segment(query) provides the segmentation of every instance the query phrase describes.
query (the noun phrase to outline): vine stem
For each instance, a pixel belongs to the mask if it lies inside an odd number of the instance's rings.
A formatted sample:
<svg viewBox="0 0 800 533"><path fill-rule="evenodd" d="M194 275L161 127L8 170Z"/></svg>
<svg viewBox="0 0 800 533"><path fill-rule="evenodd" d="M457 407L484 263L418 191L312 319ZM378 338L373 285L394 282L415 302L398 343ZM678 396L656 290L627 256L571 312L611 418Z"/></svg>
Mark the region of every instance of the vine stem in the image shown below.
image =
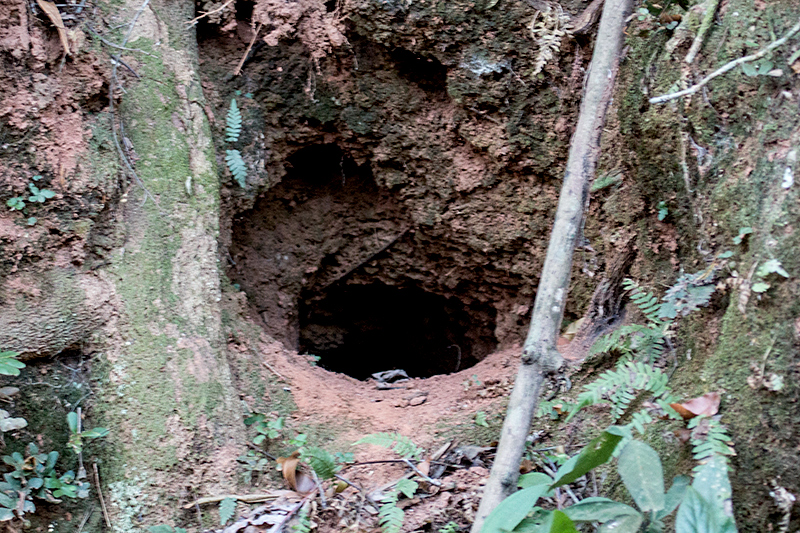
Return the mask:
<svg viewBox="0 0 800 533"><path fill-rule="evenodd" d="M696 84L686 89L673 93L650 98L648 103L657 104L694 94L716 77L726 73L741 64L757 60L763 57L773 50L783 45L793 36L800 31L800 20L784 36L768 45L757 53L741 57L724 65L704 78Z"/></svg>

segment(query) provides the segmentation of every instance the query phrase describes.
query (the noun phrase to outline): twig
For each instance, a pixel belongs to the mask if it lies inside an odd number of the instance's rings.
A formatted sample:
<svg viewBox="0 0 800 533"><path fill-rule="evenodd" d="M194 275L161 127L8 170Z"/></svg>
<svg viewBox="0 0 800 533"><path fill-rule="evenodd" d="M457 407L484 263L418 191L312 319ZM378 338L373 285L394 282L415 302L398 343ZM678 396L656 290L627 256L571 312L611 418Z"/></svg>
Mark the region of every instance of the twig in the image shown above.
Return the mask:
<svg viewBox="0 0 800 533"><path fill-rule="evenodd" d="M86 477L86 471L83 463L82 446L78 454L78 460L79 466L77 475L77 479L82 479ZM76 429L79 437L82 430L82 408L78 406L76 410L77 418L77 425Z"/></svg>
<svg viewBox="0 0 800 533"><path fill-rule="evenodd" d="M234 76L238 76L256 40L261 29L263 24L259 23L251 40L246 50L241 59L234 72Z"/></svg>
<svg viewBox="0 0 800 533"><path fill-rule="evenodd" d="M710 5L707 6L705 15L691 47L685 58L685 63L692 64L704 41L705 36L711 26L719 4L719 0L708 0Z"/></svg>
<svg viewBox="0 0 800 533"><path fill-rule="evenodd" d="M262 364L268 369L275 374L278 378L288 382L288 380L273 368L268 362L262 360Z"/></svg>
<svg viewBox="0 0 800 533"><path fill-rule="evenodd" d="M655 104L662 103L695 93L715 78L731 70L737 66L744 63L754 61L763 57L776 48L784 44L800 30L800 20L783 37L773 42L757 53L741 57L726 64L710 74L694 85L684 90L673 93L651 98L648 103Z"/></svg>
<svg viewBox="0 0 800 533"><path fill-rule="evenodd" d="M103 493L101 487L99 473L96 461L94 462L93 467L95 477L96 487L101 505L101 507L106 524L110 531L112 529L112 525L109 516L104 500Z"/></svg>
<svg viewBox="0 0 800 533"><path fill-rule="evenodd" d="M131 72L137 79L141 79L141 78L135 70L118 56L116 55L111 55L112 58Z"/></svg>
<svg viewBox="0 0 800 533"><path fill-rule="evenodd" d="M322 485L318 476L316 472L312 468L311 472L315 483L318 490L321 502L321 505L323 509L327 508L327 503Z"/></svg>
<svg viewBox="0 0 800 533"><path fill-rule="evenodd" d="M219 502L228 498L247 503L258 503L276 499L281 495L274 493L261 493L259 494L247 494L243 495L227 494L206 497L197 499L197 500L183 506L184 509L190 509L196 505L201 505Z"/></svg>
<svg viewBox="0 0 800 533"><path fill-rule="evenodd" d="M235 0L229 0L223 4L223 5L208 12L204 12L190 21L187 22L187 25L193 25L203 18L219 12L223 10L231 4Z"/></svg>
<svg viewBox="0 0 800 533"><path fill-rule="evenodd" d="M153 56L153 54L148 53L143 50L124 47L116 44L107 40L98 33L91 25L88 21L84 23L93 35L94 34L100 41L109 46L122 50L141 53L148 56Z"/></svg>
<svg viewBox="0 0 800 533"><path fill-rule="evenodd" d="M433 479L428 476L420 471L411 461L407 459L403 459L403 462L408 466L419 476L429 483L436 486L441 486L441 482Z"/></svg>
<svg viewBox="0 0 800 533"><path fill-rule="evenodd" d="M77 533L81 533L86 524L93 513L95 507L93 504L85 513L80 523L78 528Z"/></svg>

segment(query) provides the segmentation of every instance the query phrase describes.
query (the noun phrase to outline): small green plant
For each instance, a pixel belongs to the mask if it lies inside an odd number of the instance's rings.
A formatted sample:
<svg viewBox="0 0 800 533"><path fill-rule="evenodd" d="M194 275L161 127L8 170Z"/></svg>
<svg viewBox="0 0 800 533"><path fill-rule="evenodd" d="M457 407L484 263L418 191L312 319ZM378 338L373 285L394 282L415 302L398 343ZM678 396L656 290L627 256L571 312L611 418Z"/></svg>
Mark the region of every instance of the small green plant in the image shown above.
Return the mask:
<svg viewBox="0 0 800 533"><path fill-rule="evenodd" d="M274 440L280 437L285 426L285 420L282 416L274 420L267 420L265 415L260 413L255 413L245 418L244 423L249 426L253 426L258 434L253 440L253 444L260 445L268 439Z"/></svg>
<svg viewBox="0 0 800 533"><path fill-rule="evenodd" d="M235 498L227 497L220 501L218 511L219 509L220 525L224 525L228 523L235 513L237 503Z"/></svg>
<svg viewBox="0 0 800 533"><path fill-rule="evenodd" d="M474 421L475 425L488 428L489 426L486 413L482 411L478 411L475 415L475 417Z"/></svg>
<svg viewBox="0 0 800 533"><path fill-rule="evenodd" d="M32 202L44 203L48 199L52 198L56 195L52 190L46 189L40 189L35 185L33 183L29 183L29 189L31 194L28 198L29 201Z"/></svg>
<svg viewBox="0 0 800 533"><path fill-rule="evenodd" d="M628 429L611 426L556 471L554 478L540 472L525 488L503 501L488 517L481 533L521 532L532 533L576 533L576 523L600 523L599 531L613 531L621 533L635 533L645 526L648 533L658 533L664 530L663 520L677 509L676 533L735 533L736 529L729 503L731 491L725 462L715 457L699 467L691 484L686 476L676 476L669 490L665 492L663 470L659 456L648 444L632 439ZM561 510L547 510L536 506L537 501L558 487L573 482L595 468L609 461L619 451L617 470L637 508L607 498L589 497Z"/></svg>
<svg viewBox="0 0 800 533"><path fill-rule="evenodd" d="M68 444L76 455L81 453L86 440L105 437L109 434L109 430L101 427L97 427L90 430L81 431L80 424L80 418L78 412L70 412L67 416L68 425L70 430L70 436Z"/></svg>
<svg viewBox="0 0 800 533"><path fill-rule="evenodd" d="M661 201L656 205L658 212L657 217L659 221L665 220L669 213L666 201Z"/></svg>
<svg viewBox="0 0 800 533"><path fill-rule="evenodd" d="M456 522L450 521L444 526L438 530L438 533L456 533L460 531L460 527L459 526Z"/></svg>
<svg viewBox="0 0 800 533"><path fill-rule="evenodd" d="M11 467L11 471L3 474L4 481L0 483L0 522L22 517L26 514L36 512L34 498L54 503L62 502L59 498L87 498L90 484L75 480L74 472L70 471L60 475L56 472L55 467L59 456L58 452L40 453L37 446L31 442L26 449L27 457L18 452L3 456L3 462Z"/></svg>
<svg viewBox="0 0 800 533"><path fill-rule="evenodd" d="M18 210L20 211L24 209L26 205L23 197L14 197L6 201L6 205L12 210Z"/></svg>
<svg viewBox="0 0 800 533"><path fill-rule="evenodd" d="M226 118L226 142L237 142L240 135L242 127L242 117L237 105L236 99L232 99L230 105Z"/></svg>
<svg viewBox="0 0 800 533"><path fill-rule="evenodd" d="M380 446L392 450L399 455L404 457L420 458L425 451L412 442L410 438L401 435L397 433L374 433L366 436L354 443L354 445L369 444Z"/></svg>
<svg viewBox="0 0 800 533"><path fill-rule="evenodd" d="M341 468L337 463L336 457L326 450L316 447L312 447L302 449L300 457L302 461L308 464L314 471L321 480L326 480L334 478L336 474Z"/></svg>
<svg viewBox="0 0 800 533"><path fill-rule="evenodd" d="M738 234L733 240L734 244L738 245L741 244L746 236L753 233L753 229L750 227L741 227Z"/></svg>
<svg viewBox="0 0 800 533"><path fill-rule="evenodd" d="M17 356L21 355L17 352L11 351L0 351L0 374L4 375L17 376L20 374L20 370L26 366L25 364L17 360Z"/></svg>
<svg viewBox="0 0 800 533"><path fill-rule="evenodd" d="M272 469L270 461L261 453L254 450L248 450L247 454L241 456L236 459L243 464L242 468L244 472L243 476L245 484L249 485L258 483L262 475ZM254 472L257 475L254 483L253 476Z"/></svg>
<svg viewBox="0 0 800 533"><path fill-rule="evenodd" d="M300 511L297 516L297 523L292 526L292 529L298 533L310 533L314 528L313 524L310 518L307 508L304 506Z"/></svg>
<svg viewBox="0 0 800 533"><path fill-rule="evenodd" d="M755 273L758 281L754 282L751 288L753 292L760 293L766 292L772 285L764 280L772 274L774 274L786 278L790 277L788 273L777 259L772 259L767 261L758 267Z"/></svg>
<svg viewBox="0 0 800 533"><path fill-rule="evenodd" d="M380 527L384 533L400 533L405 516L403 510L397 506L399 495L398 491L394 490L388 492L381 500L381 504L378 515Z"/></svg>
<svg viewBox="0 0 800 533"><path fill-rule="evenodd" d="M238 149L226 149L226 163L229 170L236 181L243 189L246 185L247 167ZM231 102L226 118L226 142L237 142L242 130L242 116L237 104L235 97Z"/></svg>

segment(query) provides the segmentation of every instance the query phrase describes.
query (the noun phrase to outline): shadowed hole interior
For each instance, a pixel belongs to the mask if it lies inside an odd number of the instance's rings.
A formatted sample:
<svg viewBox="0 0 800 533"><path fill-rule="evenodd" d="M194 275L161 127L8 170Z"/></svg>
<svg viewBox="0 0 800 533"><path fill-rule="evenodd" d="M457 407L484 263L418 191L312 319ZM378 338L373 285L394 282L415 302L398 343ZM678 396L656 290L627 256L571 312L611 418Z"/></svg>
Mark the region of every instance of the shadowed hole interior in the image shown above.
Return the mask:
<svg viewBox="0 0 800 533"><path fill-rule="evenodd" d="M472 366L495 349L497 343L493 333L494 309L466 309L460 300L436 295L414 287L394 287L379 282L367 285L337 285L313 299L302 301L299 310L300 326L299 345L300 351L318 356L320 365L328 370L344 373L361 380L369 378L372 373L395 369L403 369L412 377L427 377L455 372ZM475 315L493 317L490 321L474 319Z"/></svg>

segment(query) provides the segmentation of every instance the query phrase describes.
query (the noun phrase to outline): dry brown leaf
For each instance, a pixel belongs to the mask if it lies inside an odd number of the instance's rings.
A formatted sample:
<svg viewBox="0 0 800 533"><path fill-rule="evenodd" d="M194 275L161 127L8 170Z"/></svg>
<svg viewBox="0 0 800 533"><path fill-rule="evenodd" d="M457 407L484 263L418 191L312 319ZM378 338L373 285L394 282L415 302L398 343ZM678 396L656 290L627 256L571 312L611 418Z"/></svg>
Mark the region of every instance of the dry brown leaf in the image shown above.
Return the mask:
<svg viewBox="0 0 800 533"><path fill-rule="evenodd" d="M61 43L64 49L65 55L70 55L70 50L68 36L59 11L54 2L46 0L37 0L38 5L46 14L56 28L58 32Z"/></svg>
<svg viewBox="0 0 800 533"><path fill-rule="evenodd" d="M300 461L299 456L299 452L295 451L288 457L281 457L276 460L281 467L281 471L284 478L293 490L301 494L306 494L312 491L316 488L316 484L312 477L298 470L298 466Z"/></svg>
<svg viewBox="0 0 800 533"><path fill-rule="evenodd" d="M681 404L675 403L669 405L674 409L686 420L702 415L712 416L718 413L720 401L720 394L717 392L710 392Z"/></svg>
<svg viewBox="0 0 800 533"><path fill-rule="evenodd" d="M424 460L417 465L417 468L423 475L428 476L430 471L430 462L426 460Z"/></svg>

